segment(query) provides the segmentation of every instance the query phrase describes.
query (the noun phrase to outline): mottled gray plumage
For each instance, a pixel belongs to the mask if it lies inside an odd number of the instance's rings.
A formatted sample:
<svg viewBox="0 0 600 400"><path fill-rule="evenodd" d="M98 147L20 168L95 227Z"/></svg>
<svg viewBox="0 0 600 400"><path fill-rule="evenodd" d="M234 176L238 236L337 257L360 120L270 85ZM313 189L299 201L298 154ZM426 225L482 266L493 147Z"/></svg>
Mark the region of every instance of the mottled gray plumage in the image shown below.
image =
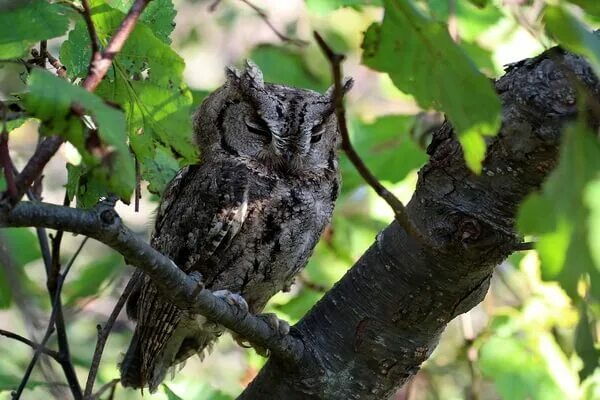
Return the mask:
<svg viewBox="0 0 600 400"><path fill-rule="evenodd" d="M263 82L262 72L250 62L243 73L227 68L227 82L204 101L194 117L196 140L202 152L201 163L183 168L168 186L161 201L151 245L168 256L187 273L199 272L206 287L213 291L226 290L243 295L252 313L259 313L274 294L290 285L293 278L305 265L332 213L339 187L337 152L339 137L334 112L333 89L323 95L316 92ZM148 387L153 392L164 378L168 369L195 354L201 354L221 332L202 318L179 310L162 296L148 278L140 277L140 285L128 300L128 313L137 323L133 339L121 365L121 381L125 386ZM343 90L351 86L348 80Z"/></svg>

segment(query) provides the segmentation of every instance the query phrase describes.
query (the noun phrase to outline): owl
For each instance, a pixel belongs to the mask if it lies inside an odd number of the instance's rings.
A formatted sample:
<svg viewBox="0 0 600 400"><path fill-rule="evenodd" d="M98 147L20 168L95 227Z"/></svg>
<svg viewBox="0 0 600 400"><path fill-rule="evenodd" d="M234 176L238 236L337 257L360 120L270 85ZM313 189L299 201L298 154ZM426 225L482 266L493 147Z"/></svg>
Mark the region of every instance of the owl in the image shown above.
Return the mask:
<svg viewBox="0 0 600 400"><path fill-rule="evenodd" d="M226 69L226 83L206 98L194 116L194 136L202 154L200 163L183 168L168 185L161 200L151 241L152 246L172 259L176 265L187 273L201 278L206 288L254 314L259 313L274 294L290 285L295 275L304 267L332 214L340 183L337 154L340 137L334 112L335 104L333 87L323 94L308 90L263 82L263 74L256 65L248 61L243 73L231 67ZM154 393L170 368L197 354L201 356L223 331L216 324L177 308L159 292L150 279L138 274L138 283L127 302L128 316L137 322L134 334L120 367L122 385L137 388L148 387ZM347 79L342 87L344 93L351 87L352 81Z"/></svg>

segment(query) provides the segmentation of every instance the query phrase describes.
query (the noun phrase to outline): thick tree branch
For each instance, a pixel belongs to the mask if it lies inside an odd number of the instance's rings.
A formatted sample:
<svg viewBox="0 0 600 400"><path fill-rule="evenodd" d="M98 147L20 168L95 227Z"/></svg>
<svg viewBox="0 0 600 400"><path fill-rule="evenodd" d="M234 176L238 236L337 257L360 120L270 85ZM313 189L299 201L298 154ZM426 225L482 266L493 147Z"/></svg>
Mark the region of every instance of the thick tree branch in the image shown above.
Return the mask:
<svg viewBox="0 0 600 400"><path fill-rule="evenodd" d="M95 239L115 249L125 257L128 263L139 268L151 277L162 293L179 307L203 315L209 319L219 323L252 343L269 349L274 356L291 364L302 356L303 343L292 334L282 336L265 321L250 314L240 314L239 310L201 287L199 283L179 269L171 260L154 249L125 226L110 204L102 202L92 210L83 210L43 203L20 202L11 209L7 207L0 208L0 227L15 226L39 226L81 234Z"/></svg>
<svg viewBox="0 0 600 400"><path fill-rule="evenodd" d="M555 50L558 59L547 52L537 57L513 65L495 85L503 104L503 120L501 132L488 140L488 149L482 175L475 175L466 167L460 145L450 125L446 123L436 132L428 149L430 160L420 171L416 191L406 210L408 216L435 246L422 246L396 220L380 233L372 246L351 269L294 328L297 336L303 339L305 349L301 362L291 366L272 357L239 399L358 399L365 400L386 399L413 376L435 348L448 322L478 304L486 294L494 268L512 252L520 241L514 230L515 218L519 204L527 194L538 189L557 162L562 128L577 116L578 106L571 101L578 92L564 70L565 66L596 98L600 97L600 84L587 63L574 55ZM596 115L595 127L600 117Z"/></svg>

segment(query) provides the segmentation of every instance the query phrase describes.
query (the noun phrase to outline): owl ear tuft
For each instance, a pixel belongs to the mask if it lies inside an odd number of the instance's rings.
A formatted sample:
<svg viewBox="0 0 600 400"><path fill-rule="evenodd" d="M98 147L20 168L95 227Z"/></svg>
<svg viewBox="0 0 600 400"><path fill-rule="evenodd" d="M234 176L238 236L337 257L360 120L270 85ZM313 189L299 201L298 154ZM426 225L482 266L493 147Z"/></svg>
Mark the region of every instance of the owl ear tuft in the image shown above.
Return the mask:
<svg viewBox="0 0 600 400"><path fill-rule="evenodd" d="M264 89L264 81L263 74L259 67L255 63L248 59L246 61L246 67L244 73L244 80L247 80L246 84L251 87L259 89Z"/></svg>
<svg viewBox="0 0 600 400"><path fill-rule="evenodd" d="M239 84L241 77L240 71L236 68L232 66L227 66L225 69L225 75L228 82L233 82L231 83Z"/></svg>

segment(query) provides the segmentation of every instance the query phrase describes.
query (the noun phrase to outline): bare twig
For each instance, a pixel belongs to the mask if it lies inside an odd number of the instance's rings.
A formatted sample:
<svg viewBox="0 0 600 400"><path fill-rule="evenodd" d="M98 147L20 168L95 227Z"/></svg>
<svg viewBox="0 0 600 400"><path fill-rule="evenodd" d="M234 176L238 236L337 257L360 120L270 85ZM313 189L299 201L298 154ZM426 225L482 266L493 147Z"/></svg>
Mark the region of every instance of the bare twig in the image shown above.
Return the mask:
<svg viewBox="0 0 600 400"><path fill-rule="evenodd" d="M48 61L56 71L56 73L59 77L64 78L67 76L67 72L66 67L64 67L60 61L47 51L46 51L45 55Z"/></svg>
<svg viewBox="0 0 600 400"><path fill-rule="evenodd" d="M304 351L304 344L300 339L290 335L283 335L263 319L247 313L241 315L238 309L212 294L209 290L200 290L199 283L180 269L168 258L150 246L124 225L112 205L102 202L93 209L85 210L37 202L21 202L11 208L0 208L0 227L9 226L39 226L81 234L95 239L110 246L124 256L130 264L138 268L151 278L163 295L180 308L203 316L222 325L236 333L241 337L256 345L269 349L274 357L294 363L300 359Z"/></svg>
<svg viewBox="0 0 600 400"><path fill-rule="evenodd" d="M89 397L93 391L93 387L106 342L114 324L124 305L127 299L138 282L137 280L131 279L126 286L114 307L108 319L103 327L98 326L99 330L98 334L98 338L88 376L84 393L84 399L93 399L97 396L102 393L102 389L92 397Z"/></svg>
<svg viewBox="0 0 600 400"><path fill-rule="evenodd" d="M83 10L82 14L84 18L90 39L91 42L92 56L90 63L90 66L96 58L97 60L100 56L100 49L98 36L92 19L92 15L90 7L89 0L81 0Z"/></svg>
<svg viewBox="0 0 600 400"><path fill-rule="evenodd" d="M536 242L523 242L518 244L517 244L514 249L514 251L525 251L534 250Z"/></svg>
<svg viewBox="0 0 600 400"><path fill-rule="evenodd" d="M16 340L25 344L36 350L39 348L42 353L47 355L51 357L60 363L60 357L59 353L55 351L42 346L22 336L12 332L0 329L0 335Z"/></svg>
<svg viewBox="0 0 600 400"><path fill-rule="evenodd" d="M34 355L27 368L20 384L16 391L14 393L12 399L14 400L18 400L22 394L26 386L30 376L38 360L43 348L45 348L47 342L53 333L57 314L60 307L60 296L63 284L70 269L76 257L88 238L86 237L73 257L67 265L63 274L59 277L53 299L52 304L52 310L45 335L39 345L35 350ZM65 355L59 352L59 361L66 375L69 364L72 369L72 365L69 359L65 360L64 356ZM81 399L81 390L79 387L79 393L78 396L75 390L73 393L75 399ZM71 387L71 383L69 380L69 384ZM70 388L73 392L73 387ZM74 375L74 370L72 372Z"/></svg>
<svg viewBox="0 0 600 400"><path fill-rule="evenodd" d="M120 379L114 379L104 385L94 394L89 397L89 400L96 400L100 399L100 396L105 392L110 389L110 394L108 398L108 399L112 399L114 397L114 393L117 385L120 381Z"/></svg>
<svg viewBox="0 0 600 400"><path fill-rule="evenodd" d="M2 168L4 172L4 176L6 181L7 191L9 198L15 199L18 194L17 188L14 177L12 171L12 163L9 152L8 147L8 133L6 129L6 125L3 121L3 127L0 133L0 163ZM2 109L5 109L4 105L2 105Z"/></svg>
<svg viewBox="0 0 600 400"><path fill-rule="evenodd" d="M373 175L355 150L350 140L343 101L343 87L342 80L341 65L345 57L341 54L335 53L319 34L315 31L314 36L323 53L330 64L334 82L335 113L337 118L342 139L341 147L366 183L373 188L378 195L385 200L392 209L398 222L410 236L422 243L427 243L426 239L408 217L405 207L402 202L383 186L379 180Z"/></svg>
<svg viewBox="0 0 600 400"><path fill-rule="evenodd" d="M278 38L282 41L299 47L303 47L308 45L308 42L297 38L293 38L286 35L281 32L274 26L270 20L269 16L260 8L248 0L239 0L254 10L256 13L265 23ZM214 12L222 0L214 0L209 7L209 12Z"/></svg>

